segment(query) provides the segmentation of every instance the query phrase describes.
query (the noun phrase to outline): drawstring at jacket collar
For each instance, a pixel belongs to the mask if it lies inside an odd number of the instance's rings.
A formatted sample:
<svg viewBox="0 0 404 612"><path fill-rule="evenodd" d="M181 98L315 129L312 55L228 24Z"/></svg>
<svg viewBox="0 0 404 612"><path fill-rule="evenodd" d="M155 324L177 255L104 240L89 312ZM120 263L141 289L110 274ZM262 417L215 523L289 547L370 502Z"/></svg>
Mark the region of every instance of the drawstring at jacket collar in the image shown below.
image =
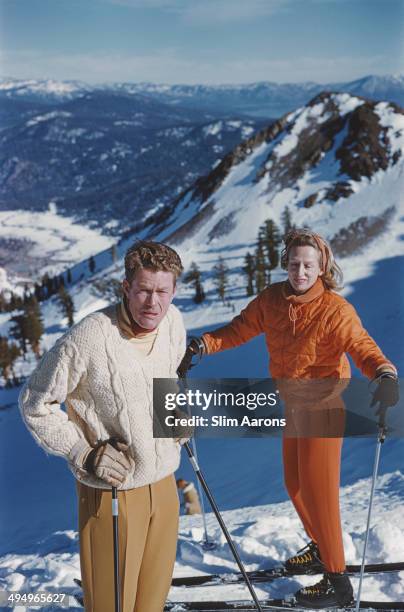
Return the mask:
<svg viewBox="0 0 404 612"><path fill-rule="evenodd" d="M310 302L321 296L324 292L324 285L320 276L318 278L312 287L308 291L303 294L293 294L293 288L289 282L290 281L285 281L282 291L284 297L289 303L289 309L288 311L289 319L293 325L293 336L295 336L296 328L296 322L299 317L299 313L303 304Z"/></svg>

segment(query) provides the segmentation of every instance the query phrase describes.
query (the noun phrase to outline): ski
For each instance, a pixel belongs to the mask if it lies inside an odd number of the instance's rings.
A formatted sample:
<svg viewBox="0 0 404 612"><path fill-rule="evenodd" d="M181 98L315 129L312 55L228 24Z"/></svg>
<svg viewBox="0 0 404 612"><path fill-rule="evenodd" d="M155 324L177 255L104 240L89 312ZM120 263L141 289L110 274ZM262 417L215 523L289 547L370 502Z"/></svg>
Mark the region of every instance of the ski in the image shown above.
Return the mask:
<svg viewBox="0 0 404 612"><path fill-rule="evenodd" d="M211 602L203 601L198 602L172 602L165 604L164 612L185 612L189 611L208 612L223 612L227 610L237 610L240 612L257 609L253 602L245 601L232 601L228 602L222 601ZM282 611L289 610L293 612L307 612L310 608L300 607L293 598L289 600L279 599L262 600L261 604L262 610L275 611L277 610ZM386 610L393 611L404 610L404 602L388 602L360 601L360 608L368 611L379 610ZM354 610L356 603L350 606L326 608L331 612L342 612Z"/></svg>
<svg viewBox="0 0 404 612"><path fill-rule="evenodd" d="M252 610L256 610L255 605L249 601L215 601L211 602L203 601L198 602L167 602L164 608L164 612L185 612L189 611L210 612L223 612L226 610L237 610L240 612ZM263 610L272 611L277 611L307 612L308 608L298 606L292 596L290 599L278 599L262 600L261 605ZM368 601L362 600L360 603L360 609L369 610L384 610L395 611L404 610L404 602L392 602L394 601L382 602ZM342 608L327 608L331 612L346 612L355 609L356 604ZM74 594L76 601L82 606L84 605L83 598L80 594ZM81 585L81 580L75 579L76 584Z"/></svg>
<svg viewBox="0 0 404 612"><path fill-rule="evenodd" d="M227 574L205 574L198 576L177 577L172 579L172 586L189 587L222 585L242 583L244 580L241 573L229 573ZM300 575L313 575L321 573L321 571L314 572L294 573L287 570L282 566L273 568L246 572L250 579L253 583L267 582L284 577L292 577ZM391 563L382 563L365 565L365 574L390 573L404 571L404 562L395 562ZM347 565L346 571L350 575L360 574L361 565ZM82 585L81 580L76 578L73 580L80 588Z"/></svg>
<svg viewBox="0 0 404 612"><path fill-rule="evenodd" d="M73 594L73 596L76 601L80 606L84 607L84 599L82 595L77 593L75 594Z"/></svg>
<svg viewBox="0 0 404 612"><path fill-rule="evenodd" d="M230 573L228 574L216 574L173 578L172 582L172 586L183 586L188 587L221 585L241 583L244 581L241 573ZM256 583L272 581L278 578L287 577L291 577L299 575L312 575L321 573L321 570L310 572L291 572L282 566L261 570L246 572L252 582ZM371 564L365 565L365 573L369 574L386 573L404 571L404 562L396 562L394 563L387 563ZM349 575L360 574L361 565L348 565L346 570Z"/></svg>

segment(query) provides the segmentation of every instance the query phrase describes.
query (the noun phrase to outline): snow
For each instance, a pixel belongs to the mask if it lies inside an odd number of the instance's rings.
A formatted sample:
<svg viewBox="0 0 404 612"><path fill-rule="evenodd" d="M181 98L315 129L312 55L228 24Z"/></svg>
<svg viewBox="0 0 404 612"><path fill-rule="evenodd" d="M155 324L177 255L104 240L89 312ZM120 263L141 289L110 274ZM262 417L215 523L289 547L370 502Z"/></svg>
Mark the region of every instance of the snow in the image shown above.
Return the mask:
<svg viewBox="0 0 404 612"><path fill-rule="evenodd" d="M64 118L71 117L72 113L65 111L53 111L42 115L38 115L31 119L26 122L26 126L29 127L36 125L36 124L58 118Z"/></svg>
<svg viewBox="0 0 404 612"><path fill-rule="evenodd" d="M242 138L245 139L246 139L254 133L254 128L250 126L243 126L242 129Z"/></svg>
<svg viewBox="0 0 404 612"><path fill-rule="evenodd" d="M203 128L203 132L205 136L212 135L216 135L221 131L223 126L223 121L219 121L212 124Z"/></svg>
<svg viewBox="0 0 404 612"><path fill-rule="evenodd" d="M48 80L43 81L31 80L19 80L13 79L9 82L8 80L0 82L0 90L15 90L15 93L20 94L25 94L27 90L31 92L53 94L62 96L78 92L84 85L75 82Z"/></svg>
<svg viewBox="0 0 404 612"><path fill-rule="evenodd" d="M242 124L243 123L239 120L232 120L226 122L226 126L236 129L240 128Z"/></svg>
<svg viewBox="0 0 404 612"><path fill-rule="evenodd" d="M7 290L11 290L13 289L13 285L9 282L7 276L7 272L4 268L0 267L0 291Z"/></svg>
<svg viewBox="0 0 404 612"><path fill-rule="evenodd" d="M46 272L53 274L60 272L69 265L79 260L110 246L113 242L113 238L103 235L98 231L86 227L82 224L75 223L73 219L57 214L52 205L46 212L32 212L23 210L5 211L0 211L0 238L11 238L30 241L35 243L30 252L30 256L41 261L41 276ZM44 265L44 261L52 256L52 264Z"/></svg>
<svg viewBox="0 0 404 612"><path fill-rule="evenodd" d="M9 468L0 476L4 491L8 484L8 502L2 508L0 563L0 588L10 590L63 592L70 595L77 590L72 579L80 577L78 547L76 502L73 478L62 459L47 456L34 442L26 431L15 406L17 389L5 392L0 417L0 440L5 463ZM265 456L280 452L274 440L252 440L253 446L246 440L237 441L217 440L216 448L200 448L200 462L205 475L219 501L224 490L233 501L234 510L224 510L222 514L248 571L277 565L303 545L307 539L289 500L281 501L250 506L247 501L252 491L257 490L259 500L272 494L275 472L278 468L278 462L260 470L253 465L244 465L255 453L265 465ZM404 548L404 533L401 520L404 495L404 475L400 468L399 447L387 466L389 470L378 478L367 558L367 562L400 561ZM207 527L210 539L217 543L214 551L204 551L200 544L203 534L200 516L181 517L174 576L221 572L236 572L237 567L213 514L208 512ZM347 563L360 563L371 479L367 476L343 487L341 491L341 510ZM178 587L170 589L170 600L249 599L247 589L242 584L189 589ZM404 597L404 573L365 577L362 598L381 600ZM314 581L314 577L301 577L256 585L260 598L284 596ZM248 486L236 486L238 475L229 470L224 474L218 460L218 449L221 454L237 456L237 465L249 474ZM355 440L355 462L362 465L362 471L369 474L371 470L369 455L361 440ZM28 465L35 478L27 481L26 470ZM382 452L387 454L392 441L387 440ZM370 456L374 451L374 440L369 440ZM29 500L30 521L26 521L26 508ZM24 448L24 452L15 456L15 448ZM70 609L79 605L70 597ZM359 581L355 577L352 583L356 589ZM219 482L213 476L219 470Z"/></svg>
<svg viewBox="0 0 404 612"><path fill-rule="evenodd" d="M274 153L279 158L286 156L295 148L298 143L299 137L302 131L309 127L311 123L315 120L317 124L324 122L329 118L329 114L324 112L324 105L322 102L311 107L306 107L300 112L296 116L294 112L289 118L288 124L291 125L291 121L294 121L292 128L287 136L285 136L278 146L274 149Z"/></svg>
<svg viewBox="0 0 404 612"><path fill-rule="evenodd" d="M332 98L336 101L338 105L339 111L342 116L354 110L359 106L363 105L365 101L358 98L349 94L343 93L345 94L337 94Z"/></svg>
<svg viewBox="0 0 404 612"><path fill-rule="evenodd" d="M389 139L392 144L392 152L400 151L401 153L404 149L404 115L393 111L395 110L387 103L379 103L376 107L376 111L380 118L380 125L388 129L388 135Z"/></svg>

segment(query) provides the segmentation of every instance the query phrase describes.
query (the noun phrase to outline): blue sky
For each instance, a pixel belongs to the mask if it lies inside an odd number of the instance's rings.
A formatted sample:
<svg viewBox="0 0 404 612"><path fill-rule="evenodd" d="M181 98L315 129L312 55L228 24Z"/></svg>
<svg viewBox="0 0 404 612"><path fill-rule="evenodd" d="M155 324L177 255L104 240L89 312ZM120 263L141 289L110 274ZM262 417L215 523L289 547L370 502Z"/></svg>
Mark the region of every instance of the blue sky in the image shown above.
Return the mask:
<svg viewBox="0 0 404 612"><path fill-rule="evenodd" d="M0 0L1 38L1 74L21 78L79 79L92 83L119 81L144 81L174 83L237 83L267 80L282 82L298 82L308 80L323 82L349 80L369 74L404 73L404 0Z"/></svg>

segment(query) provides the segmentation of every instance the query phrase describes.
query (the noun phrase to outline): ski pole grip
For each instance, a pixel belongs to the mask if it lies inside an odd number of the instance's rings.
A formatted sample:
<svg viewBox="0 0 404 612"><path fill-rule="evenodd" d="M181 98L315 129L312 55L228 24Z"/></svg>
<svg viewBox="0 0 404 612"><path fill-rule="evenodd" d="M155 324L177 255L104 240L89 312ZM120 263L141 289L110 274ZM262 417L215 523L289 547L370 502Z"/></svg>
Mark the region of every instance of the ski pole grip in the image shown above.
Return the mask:
<svg viewBox="0 0 404 612"><path fill-rule="evenodd" d="M118 500L117 491L117 487L112 486L112 516L118 516L119 510Z"/></svg>

